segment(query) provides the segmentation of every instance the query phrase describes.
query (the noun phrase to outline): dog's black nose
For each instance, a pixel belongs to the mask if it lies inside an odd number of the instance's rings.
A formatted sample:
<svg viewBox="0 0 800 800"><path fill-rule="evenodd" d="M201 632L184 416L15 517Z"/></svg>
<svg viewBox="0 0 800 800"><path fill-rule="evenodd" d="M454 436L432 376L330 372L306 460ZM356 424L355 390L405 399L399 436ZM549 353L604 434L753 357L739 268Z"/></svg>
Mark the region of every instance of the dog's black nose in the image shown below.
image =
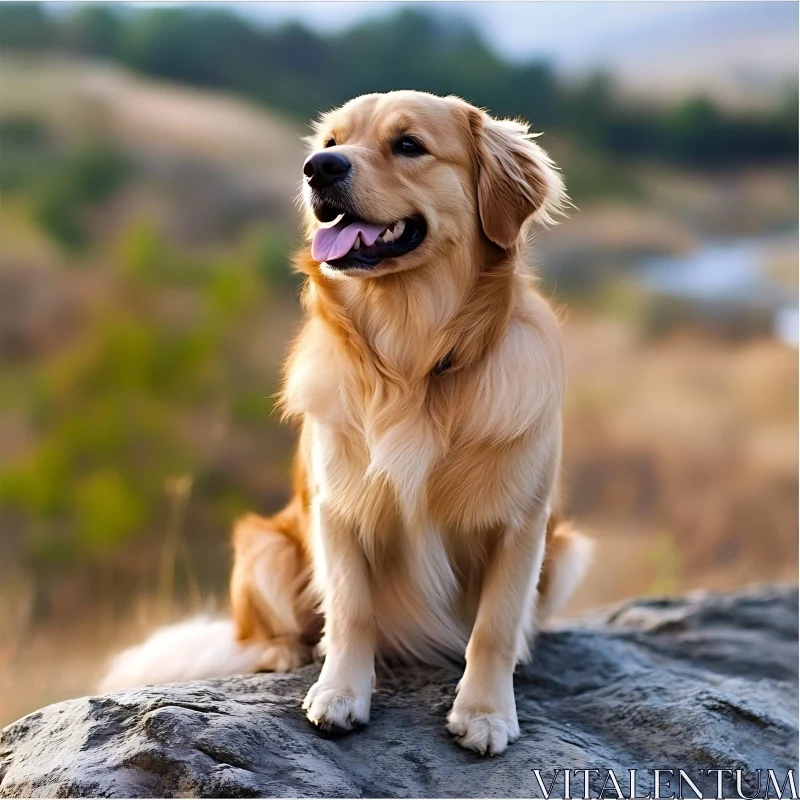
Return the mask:
<svg viewBox="0 0 800 800"><path fill-rule="evenodd" d="M318 189L327 187L344 178L351 169L351 163L343 155L333 152L327 152L323 151L310 156L304 163L303 172L312 188Z"/></svg>

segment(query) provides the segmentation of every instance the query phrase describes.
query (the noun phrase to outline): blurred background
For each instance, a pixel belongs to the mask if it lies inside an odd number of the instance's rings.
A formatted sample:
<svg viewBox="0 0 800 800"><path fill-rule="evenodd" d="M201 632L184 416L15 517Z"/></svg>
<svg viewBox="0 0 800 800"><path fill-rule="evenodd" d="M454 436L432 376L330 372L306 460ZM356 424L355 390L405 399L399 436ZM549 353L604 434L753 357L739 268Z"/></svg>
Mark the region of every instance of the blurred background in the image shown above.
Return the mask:
<svg viewBox="0 0 800 800"><path fill-rule="evenodd" d="M544 290L562 312L568 373L563 484L564 509L601 542L594 570L570 612L636 595L797 579L798 547L798 6L793 3L416 3L0 4L0 725L49 702L90 692L108 654L167 619L225 608L232 520L244 510L276 511L286 499L293 434L273 413L280 363L299 321L298 282L288 263L299 237L296 197L310 118L363 92L407 88L457 94L497 115L526 116L562 169L577 209L562 225L537 235L533 252Z"/></svg>

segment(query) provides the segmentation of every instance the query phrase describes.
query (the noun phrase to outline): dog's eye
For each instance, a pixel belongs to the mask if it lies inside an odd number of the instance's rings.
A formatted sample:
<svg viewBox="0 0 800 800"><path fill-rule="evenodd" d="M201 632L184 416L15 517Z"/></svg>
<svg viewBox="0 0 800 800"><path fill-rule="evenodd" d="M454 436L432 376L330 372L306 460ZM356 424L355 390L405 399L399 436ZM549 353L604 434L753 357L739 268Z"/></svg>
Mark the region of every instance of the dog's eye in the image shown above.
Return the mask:
<svg viewBox="0 0 800 800"><path fill-rule="evenodd" d="M393 145L393 151L398 154L409 156L418 156L426 154L428 152L419 140L411 136L403 136L395 141Z"/></svg>
<svg viewBox="0 0 800 800"><path fill-rule="evenodd" d="M327 148L336 146L336 142L334 138L330 138L324 142L324 148Z"/></svg>

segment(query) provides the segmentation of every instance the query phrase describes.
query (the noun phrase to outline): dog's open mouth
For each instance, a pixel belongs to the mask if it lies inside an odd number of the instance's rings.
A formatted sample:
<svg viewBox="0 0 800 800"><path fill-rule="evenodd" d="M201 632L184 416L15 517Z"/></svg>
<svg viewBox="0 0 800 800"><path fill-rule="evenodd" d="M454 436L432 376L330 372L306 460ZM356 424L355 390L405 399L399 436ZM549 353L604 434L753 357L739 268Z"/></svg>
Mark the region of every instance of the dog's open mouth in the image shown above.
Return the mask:
<svg viewBox="0 0 800 800"><path fill-rule="evenodd" d="M388 224L368 222L351 214L326 207L315 212L321 223L312 240L312 257L320 263L325 262L330 268L338 270L359 269L370 269L387 259L403 256L418 247L425 237L427 230L424 219L420 216L414 216Z"/></svg>

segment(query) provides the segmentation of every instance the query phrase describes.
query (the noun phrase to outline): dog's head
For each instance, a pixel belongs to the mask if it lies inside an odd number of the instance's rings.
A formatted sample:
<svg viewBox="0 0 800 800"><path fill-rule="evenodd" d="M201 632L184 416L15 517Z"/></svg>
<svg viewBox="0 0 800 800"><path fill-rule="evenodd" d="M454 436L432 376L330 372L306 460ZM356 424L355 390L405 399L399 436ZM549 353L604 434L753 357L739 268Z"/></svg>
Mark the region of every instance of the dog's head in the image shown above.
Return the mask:
<svg viewBox="0 0 800 800"><path fill-rule="evenodd" d="M443 98L410 90L362 96L323 116L312 139L313 151L304 164L303 191L313 258L328 273L368 275L411 269L454 251L474 252L477 236L506 251L516 247L529 218L548 223L566 200L562 180L545 152L532 139L525 124L499 120L455 97Z"/></svg>

